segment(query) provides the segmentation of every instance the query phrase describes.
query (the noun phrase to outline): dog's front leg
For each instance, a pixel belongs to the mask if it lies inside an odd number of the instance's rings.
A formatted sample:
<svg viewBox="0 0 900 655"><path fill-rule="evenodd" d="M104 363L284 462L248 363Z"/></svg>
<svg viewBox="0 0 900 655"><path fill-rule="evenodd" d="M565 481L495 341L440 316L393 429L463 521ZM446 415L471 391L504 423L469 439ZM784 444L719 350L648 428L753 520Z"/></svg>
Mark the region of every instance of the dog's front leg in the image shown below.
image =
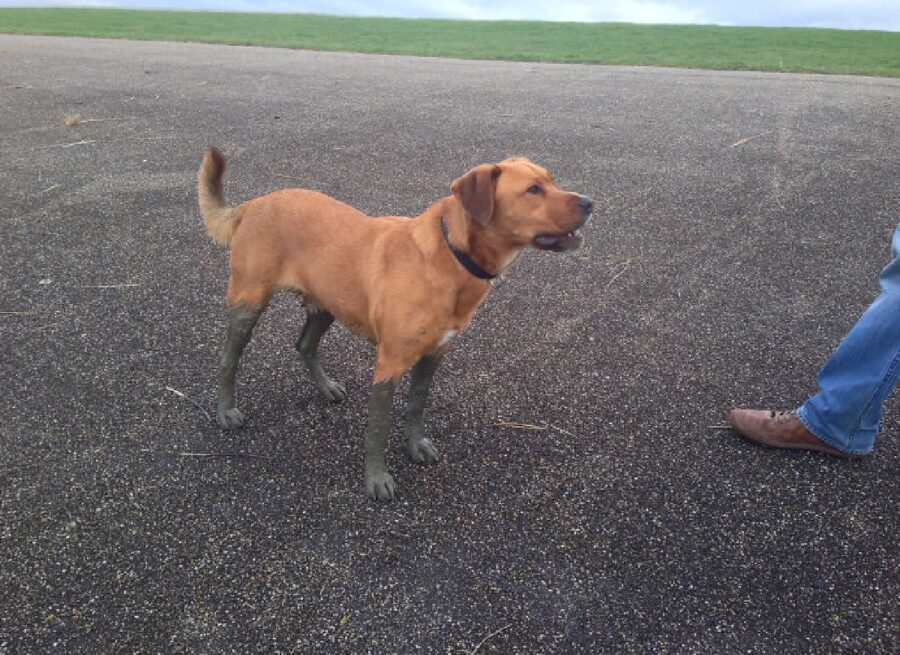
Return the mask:
<svg viewBox="0 0 900 655"><path fill-rule="evenodd" d="M346 400L347 394L344 385L331 379L325 372L318 358L318 349L321 338L330 327L334 320L333 315L322 309L317 309L308 308L308 316L300 337L296 343L296 347L308 369L317 387L324 397L331 402L341 402Z"/></svg>
<svg viewBox="0 0 900 655"><path fill-rule="evenodd" d="M370 396L368 426L366 439L365 482L368 495L373 499L385 501L394 499L395 485L392 475L386 471L385 455L390 429L393 396L396 388L396 381L391 377L373 384Z"/></svg>
<svg viewBox="0 0 900 655"><path fill-rule="evenodd" d="M434 375L443 357L439 354L425 355L412 369L411 383L405 418L405 429L407 440L407 445L410 456L415 462L429 464L437 462L439 458L439 454L433 443L424 434L424 409Z"/></svg>

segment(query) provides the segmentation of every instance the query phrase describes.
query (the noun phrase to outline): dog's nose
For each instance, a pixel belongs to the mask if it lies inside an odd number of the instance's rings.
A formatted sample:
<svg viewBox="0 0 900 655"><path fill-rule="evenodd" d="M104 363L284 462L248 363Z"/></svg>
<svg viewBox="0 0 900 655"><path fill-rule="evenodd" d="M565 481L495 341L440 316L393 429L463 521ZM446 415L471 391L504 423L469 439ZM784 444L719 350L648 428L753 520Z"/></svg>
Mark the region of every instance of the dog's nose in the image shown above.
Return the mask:
<svg viewBox="0 0 900 655"><path fill-rule="evenodd" d="M593 200L589 197L585 196L581 196L579 202L579 207L584 215L588 215L592 212L593 204Z"/></svg>

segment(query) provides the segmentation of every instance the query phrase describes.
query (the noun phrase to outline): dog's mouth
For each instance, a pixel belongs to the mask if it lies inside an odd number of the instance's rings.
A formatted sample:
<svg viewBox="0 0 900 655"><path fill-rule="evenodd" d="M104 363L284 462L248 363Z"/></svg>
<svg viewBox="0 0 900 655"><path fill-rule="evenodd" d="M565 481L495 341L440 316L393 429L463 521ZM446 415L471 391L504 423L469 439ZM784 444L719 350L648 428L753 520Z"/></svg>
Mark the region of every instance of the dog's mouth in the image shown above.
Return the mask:
<svg viewBox="0 0 900 655"><path fill-rule="evenodd" d="M577 249L582 243L584 238L577 229L572 231L563 233L549 233L539 234L533 238L532 242L535 247L541 250L546 250L556 252L563 252Z"/></svg>

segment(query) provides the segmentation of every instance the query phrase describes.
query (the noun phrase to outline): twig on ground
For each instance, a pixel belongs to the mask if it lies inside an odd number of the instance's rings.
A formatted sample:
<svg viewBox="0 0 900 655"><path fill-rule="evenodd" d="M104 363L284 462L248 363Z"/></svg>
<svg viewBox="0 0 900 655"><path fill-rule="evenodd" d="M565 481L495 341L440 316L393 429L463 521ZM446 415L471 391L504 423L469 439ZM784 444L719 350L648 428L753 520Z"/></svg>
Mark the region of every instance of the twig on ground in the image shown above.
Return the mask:
<svg viewBox="0 0 900 655"><path fill-rule="evenodd" d="M254 454L244 453L212 453L190 452L177 452L176 455L183 457L210 458L214 457L233 458L251 458L265 460L269 460L269 457Z"/></svg>
<svg viewBox="0 0 900 655"><path fill-rule="evenodd" d="M540 425L516 422L512 421L501 421L494 424L495 426L515 429L537 431L542 431L552 429L564 434L574 437L578 436L573 433L558 426L552 424L544 425Z"/></svg>
<svg viewBox="0 0 900 655"><path fill-rule="evenodd" d="M513 429L530 430L540 431L548 429L547 426L541 426L532 424L522 423L511 421L501 421L494 424L496 426L509 428Z"/></svg>
<svg viewBox="0 0 900 655"><path fill-rule="evenodd" d="M189 401L198 409L204 414L208 421L212 421L211 416L203 406L182 392L168 386L166 386L165 389L176 395Z"/></svg>
<svg viewBox="0 0 900 655"><path fill-rule="evenodd" d="M82 119L81 120L82 123L105 122L114 121L129 120L135 118L131 116L125 116L123 117L94 118Z"/></svg>
<svg viewBox="0 0 900 655"><path fill-rule="evenodd" d="M609 281L606 286L606 289L609 289L614 282L626 271L631 262L631 259L629 259L617 265L619 267L617 272L615 274Z"/></svg>
<svg viewBox="0 0 900 655"><path fill-rule="evenodd" d="M763 133L757 134L749 137L745 137L740 139L736 142L729 146L729 148L733 148L741 146L752 140L770 133L771 132L765 132Z"/></svg>
<svg viewBox="0 0 900 655"><path fill-rule="evenodd" d="M64 125L67 127L72 127L84 123L89 123L113 121L126 120L134 118L130 116L120 117L98 118L84 118L79 114L67 114L64 119Z"/></svg>
<svg viewBox="0 0 900 655"><path fill-rule="evenodd" d="M95 140L80 140L82 141L73 142L65 144L55 144L44 146L40 146L36 149L61 148L69 148L75 146L82 145L91 144L95 143Z"/></svg>
<svg viewBox="0 0 900 655"><path fill-rule="evenodd" d="M141 286L137 283L123 283L121 284L97 285L82 285L78 288L110 289L128 288Z"/></svg>
<svg viewBox="0 0 900 655"><path fill-rule="evenodd" d="M40 194L44 194L49 192L59 187L61 185L57 184L55 184L40 192Z"/></svg>
<svg viewBox="0 0 900 655"><path fill-rule="evenodd" d="M69 148L75 146L81 145L92 144L96 141L92 139L90 140L82 140L75 142L64 144L58 147L65 148Z"/></svg>
<svg viewBox="0 0 900 655"><path fill-rule="evenodd" d="M32 332L40 331L46 329L57 326L62 324L61 322L58 322L54 323L48 324L35 328Z"/></svg>
<svg viewBox="0 0 900 655"><path fill-rule="evenodd" d="M0 311L0 315L15 315L24 316L33 315L37 312L29 311Z"/></svg>
<svg viewBox="0 0 900 655"><path fill-rule="evenodd" d="M488 635L483 639L479 643L474 649L470 651L469 655L474 655L488 640L492 638L511 627L513 623L511 623L493 632Z"/></svg>
<svg viewBox="0 0 900 655"><path fill-rule="evenodd" d="M273 172L270 171L270 174L274 176L289 179L301 181L306 181L302 178Z"/></svg>
<svg viewBox="0 0 900 655"><path fill-rule="evenodd" d="M565 430L559 427L552 424L550 424L549 427L569 436L575 437L577 436L573 433L567 430Z"/></svg>
<svg viewBox="0 0 900 655"><path fill-rule="evenodd" d="M710 425L706 426L706 429L713 430L727 430L731 429L732 426L724 424L718 424L716 425Z"/></svg>
<svg viewBox="0 0 900 655"><path fill-rule="evenodd" d="M171 135L173 136L165 136L131 137L123 137L123 140L148 141L167 140L182 138L180 137Z"/></svg>

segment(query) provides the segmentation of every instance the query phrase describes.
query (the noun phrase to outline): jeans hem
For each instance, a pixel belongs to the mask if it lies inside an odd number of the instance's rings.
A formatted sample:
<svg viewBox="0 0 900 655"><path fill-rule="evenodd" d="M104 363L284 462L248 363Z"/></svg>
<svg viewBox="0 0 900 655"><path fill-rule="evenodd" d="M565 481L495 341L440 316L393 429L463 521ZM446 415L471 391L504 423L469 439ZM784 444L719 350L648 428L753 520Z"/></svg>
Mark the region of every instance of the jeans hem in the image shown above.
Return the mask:
<svg viewBox="0 0 900 655"><path fill-rule="evenodd" d="M872 440L870 446L866 449L848 448L844 445L840 444L834 439L819 425L813 422L804 404L795 411L795 415L805 427L819 439L827 445L843 453L851 455L868 455L874 448L874 442L876 434L872 434Z"/></svg>

